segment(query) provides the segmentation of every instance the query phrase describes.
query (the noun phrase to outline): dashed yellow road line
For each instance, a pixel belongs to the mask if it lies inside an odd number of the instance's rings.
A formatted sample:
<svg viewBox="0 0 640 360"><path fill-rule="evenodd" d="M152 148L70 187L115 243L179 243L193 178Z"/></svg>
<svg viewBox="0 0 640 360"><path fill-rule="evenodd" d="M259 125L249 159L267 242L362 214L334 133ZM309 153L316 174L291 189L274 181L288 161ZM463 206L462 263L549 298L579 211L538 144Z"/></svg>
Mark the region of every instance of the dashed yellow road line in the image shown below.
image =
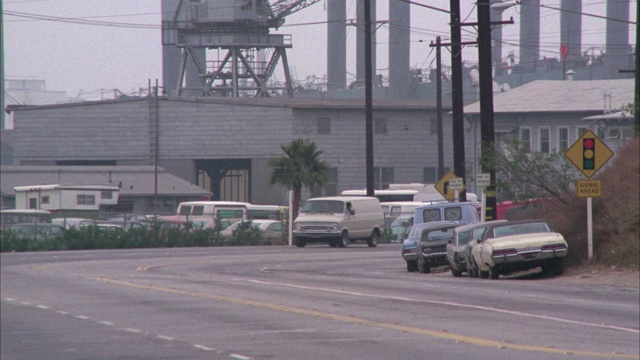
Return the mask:
<svg viewBox="0 0 640 360"><path fill-rule="evenodd" d="M635 355L619 353L604 353L563 349L548 347L534 346L502 342L486 339L455 334L451 333L406 326L396 324L363 319L351 316L347 316L310 309L297 308L283 305L218 295L207 294L195 291L189 291L150 285L139 284L131 282L100 277L95 280L107 283L117 285L160 292L203 298L261 308L339 321L354 324L393 330L443 339L489 347L547 353L583 356L602 358L640 359L640 355Z"/></svg>

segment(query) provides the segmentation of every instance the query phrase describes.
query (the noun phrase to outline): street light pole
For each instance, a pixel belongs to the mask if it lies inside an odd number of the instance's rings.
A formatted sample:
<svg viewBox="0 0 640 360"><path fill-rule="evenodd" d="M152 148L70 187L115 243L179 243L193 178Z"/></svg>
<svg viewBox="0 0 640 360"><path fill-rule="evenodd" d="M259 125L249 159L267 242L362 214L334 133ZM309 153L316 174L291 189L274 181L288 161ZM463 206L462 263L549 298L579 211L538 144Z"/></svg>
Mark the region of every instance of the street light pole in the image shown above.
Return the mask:
<svg viewBox="0 0 640 360"><path fill-rule="evenodd" d="M481 162L483 173L490 173L490 184L486 190L486 205L484 209L486 220L496 220L496 176L495 167L492 163L491 158L495 145L494 121L492 63L491 44L491 15L490 0L477 0L478 36L479 74L480 104L480 124L481 146Z"/></svg>

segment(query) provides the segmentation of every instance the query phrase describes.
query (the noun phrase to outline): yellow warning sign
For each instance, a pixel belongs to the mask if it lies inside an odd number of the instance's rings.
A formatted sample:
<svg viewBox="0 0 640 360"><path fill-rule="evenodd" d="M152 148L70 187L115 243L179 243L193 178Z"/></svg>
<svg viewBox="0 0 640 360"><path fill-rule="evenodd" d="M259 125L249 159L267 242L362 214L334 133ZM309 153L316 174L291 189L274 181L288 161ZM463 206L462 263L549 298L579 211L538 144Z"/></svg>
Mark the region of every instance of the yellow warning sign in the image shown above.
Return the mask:
<svg viewBox="0 0 640 360"><path fill-rule="evenodd" d="M613 152L591 131L587 130L572 146L567 149L564 155L589 179L594 174L613 156Z"/></svg>
<svg viewBox="0 0 640 360"><path fill-rule="evenodd" d="M577 193L579 197L600 197L602 194L602 185L601 180L577 180Z"/></svg>
<svg viewBox="0 0 640 360"><path fill-rule="evenodd" d="M449 171L442 177L434 187L445 199L450 200L455 199L455 190L450 187L450 180L458 178L453 172ZM459 193L460 192L465 190L464 184L462 184L462 189L458 188ZM454 180L454 181L458 186L459 180Z"/></svg>

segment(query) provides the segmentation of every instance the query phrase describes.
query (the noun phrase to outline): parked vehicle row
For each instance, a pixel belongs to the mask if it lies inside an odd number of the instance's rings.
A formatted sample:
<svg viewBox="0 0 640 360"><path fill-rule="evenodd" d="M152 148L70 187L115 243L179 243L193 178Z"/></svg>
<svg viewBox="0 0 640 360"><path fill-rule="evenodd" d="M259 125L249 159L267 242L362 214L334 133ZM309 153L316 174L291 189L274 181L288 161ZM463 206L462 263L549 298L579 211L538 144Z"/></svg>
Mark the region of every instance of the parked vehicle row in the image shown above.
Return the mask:
<svg viewBox="0 0 640 360"><path fill-rule="evenodd" d="M453 228L460 225L472 223L477 223L479 219L475 206L468 202L458 203L428 203L420 206L415 209L413 217L413 224L409 232L407 237L403 242L401 252L407 266L407 271L412 272L419 270L422 272L429 272L431 267L441 263L446 254L445 251L446 243L443 245L441 241L435 241L436 231L429 242L428 233L425 239L422 234L430 229L443 226ZM433 255L423 256L422 251L434 252ZM418 244L425 243L418 252ZM420 260L423 267L419 269L418 264ZM436 251L439 255L435 255Z"/></svg>
<svg viewBox="0 0 640 360"><path fill-rule="evenodd" d="M496 221L461 224L457 222L438 221L414 224L402 247L402 255L407 265L407 271L429 273L432 267L444 265L450 267L453 277L459 277L466 272L469 277L498 279L500 275L506 275L519 271L528 270L539 267L545 272L552 275L560 275L563 271L563 263L568 251L568 245L561 233L553 232L545 220L526 220L510 222L503 220Z"/></svg>

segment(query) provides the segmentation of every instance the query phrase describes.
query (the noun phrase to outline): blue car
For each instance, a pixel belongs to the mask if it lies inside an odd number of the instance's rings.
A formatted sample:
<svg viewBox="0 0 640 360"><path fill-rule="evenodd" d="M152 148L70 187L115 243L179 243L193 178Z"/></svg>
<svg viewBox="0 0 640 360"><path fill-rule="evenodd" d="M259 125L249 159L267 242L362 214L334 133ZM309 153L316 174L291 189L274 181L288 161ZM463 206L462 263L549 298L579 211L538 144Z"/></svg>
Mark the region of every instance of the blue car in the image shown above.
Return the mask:
<svg viewBox="0 0 640 360"><path fill-rule="evenodd" d="M404 241L402 245L401 253L407 265L407 272L414 272L418 270L417 261L418 260L416 248L421 239L423 231L428 228L434 228L442 226L450 225L454 226L458 224L458 222L452 221L434 221L432 222L424 222L413 225L409 231L408 236Z"/></svg>

